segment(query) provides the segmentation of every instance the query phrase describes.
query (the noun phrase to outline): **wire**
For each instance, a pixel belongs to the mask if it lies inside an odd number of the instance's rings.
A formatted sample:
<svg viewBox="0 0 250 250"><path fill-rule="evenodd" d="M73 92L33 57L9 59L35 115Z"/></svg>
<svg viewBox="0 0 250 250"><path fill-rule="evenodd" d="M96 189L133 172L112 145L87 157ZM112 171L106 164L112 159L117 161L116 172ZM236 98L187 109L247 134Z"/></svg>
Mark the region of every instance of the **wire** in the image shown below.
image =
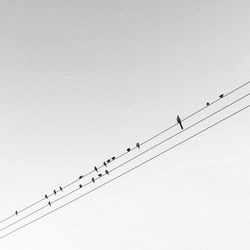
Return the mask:
<svg viewBox="0 0 250 250"><path fill-rule="evenodd" d="M214 101L209 104L209 106L205 106L199 109L181 120L184 121L190 118L199 113L205 109L209 107L228 96L240 89L244 87L250 83L250 81L247 82L241 85L236 88L225 94L224 94L223 98L220 97L218 98ZM163 130L157 134L140 143L140 145L143 145L154 139L164 133L168 131L178 125L178 123L176 123ZM47 199L47 198L43 198L29 205L18 211L19 214L24 211L30 208ZM62 187L63 189L67 188L80 180L80 178L77 179L69 183ZM15 216L17 215L15 213L11 215L0 221L0 223L2 223L6 221ZM115 158L114 160L118 159L129 153L129 152L124 152ZM86 177L96 171L92 170L84 175L81 176ZM46 196L49 198L54 195L54 193L52 193ZM134 147L130 149L130 152L132 151L136 149L138 147ZM97 168L98 169L104 167L104 164ZM57 190L55 191L57 192L61 191L59 190L61 189Z"/></svg>
<svg viewBox="0 0 250 250"><path fill-rule="evenodd" d="M54 212L70 204L91 193L104 186L113 181L143 165L149 162L163 154L184 143L204 132L213 127L224 121L237 114L250 107L248 105L243 108L224 118L213 124L182 141L169 148L154 156L145 161L130 169L115 177L110 180L91 190L66 203L55 209L39 217L8 233L0 237L0 239L1 239L25 227L37 221Z"/></svg>
<svg viewBox="0 0 250 250"><path fill-rule="evenodd" d="M130 162L153 149L166 142L184 132L190 129L195 126L211 117L220 112L231 106L240 101L250 95L249 94L249 93L245 95L232 102L220 109L216 111L202 119L197 122L196 122L177 133L165 139L158 143L141 153L133 157L119 165L111 170L109 170L109 173L120 168ZM25 216L11 223L0 229L0 232L12 226L25 219L29 217L35 213L49 206L48 204L44 206ZM55 203L60 200L66 197L79 190L80 188L78 188L60 197L52 202L51 203L51 204ZM81 186L81 189L82 188L92 183L92 181L88 182ZM99 178L95 178L97 179L101 178L100 176Z"/></svg>
<svg viewBox="0 0 250 250"><path fill-rule="evenodd" d="M177 147L186 142L199 135L217 125L235 115L239 113L248 108L249 108L250 105L248 105L243 108L233 113L213 124L200 131L176 144L173 146L165 150L150 158L145 161L126 171L122 173L108 181L93 189L79 196L49 212L25 224L0 237L0 239L2 239L15 232L39 220L70 204L91 193L110 183L128 173L155 159L160 156ZM113 171L112 169L110 172Z"/></svg>

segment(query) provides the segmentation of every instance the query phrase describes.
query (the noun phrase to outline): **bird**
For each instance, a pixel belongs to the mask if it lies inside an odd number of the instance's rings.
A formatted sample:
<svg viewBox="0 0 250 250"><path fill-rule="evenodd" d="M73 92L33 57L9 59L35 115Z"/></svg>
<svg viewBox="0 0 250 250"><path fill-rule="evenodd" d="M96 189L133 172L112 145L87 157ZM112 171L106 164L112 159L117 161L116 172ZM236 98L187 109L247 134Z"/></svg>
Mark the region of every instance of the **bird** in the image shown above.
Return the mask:
<svg viewBox="0 0 250 250"><path fill-rule="evenodd" d="M78 177L80 178L78 179L81 179L85 176L82 175Z"/></svg>
<svg viewBox="0 0 250 250"><path fill-rule="evenodd" d="M110 159L115 160L115 157L114 156Z"/></svg>
<svg viewBox="0 0 250 250"><path fill-rule="evenodd" d="M107 163L110 163L111 160L109 159L108 158Z"/></svg>
<svg viewBox="0 0 250 250"><path fill-rule="evenodd" d="M106 168L107 165L106 162L103 162L103 164Z"/></svg>
<svg viewBox="0 0 250 250"><path fill-rule="evenodd" d="M15 214L18 215L18 213L19 212L15 211Z"/></svg>
<svg viewBox="0 0 250 250"><path fill-rule="evenodd" d="M176 119L178 123L179 123L182 130L183 130L183 128L181 120L179 116L180 115L177 115L177 119Z"/></svg>
<svg viewBox="0 0 250 250"><path fill-rule="evenodd" d="M208 106L211 104L208 102L205 104Z"/></svg>
<svg viewBox="0 0 250 250"><path fill-rule="evenodd" d="M218 97L223 98L224 96L224 94L222 94Z"/></svg>
<svg viewBox="0 0 250 250"><path fill-rule="evenodd" d="M107 170L105 170L105 173L109 175L109 171Z"/></svg>
<svg viewBox="0 0 250 250"><path fill-rule="evenodd" d="M48 199L48 197L45 193L45 198Z"/></svg>
<svg viewBox="0 0 250 250"><path fill-rule="evenodd" d="M56 193L56 190L53 191L56 196L57 191Z"/></svg>
<svg viewBox="0 0 250 250"><path fill-rule="evenodd" d="M94 169L97 173L98 171L98 169L95 165Z"/></svg>
<svg viewBox="0 0 250 250"><path fill-rule="evenodd" d="M132 150L129 148L127 148L127 152L130 152Z"/></svg>
<svg viewBox="0 0 250 250"><path fill-rule="evenodd" d="M95 181L94 177L91 179L94 184L95 182Z"/></svg>
<svg viewBox="0 0 250 250"><path fill-rule="evenodd" d="M63 190L63 188L61 186L59 187L62 192Z"/></svg>
<svg viewBox="0 0 250 250"><path fill-rule="evenodd" d="M79 188L82 188L82 184L81 185L80 183Z"/></svg>
<svg viewBox="0 0 250 250"><path fill-rule="evenodd" d="M51 202L49 200L48 205L51 206Z"/></svg>
<svg viewBox="0 0 250 250"><path fill-rule="evenodd" d="M138 141L136 144L136 146L139 150L140 149L140 145Z"/></svg>
<svg viewBox="0 0 250 250"><path fill-rule="evenodd" d="M100 174L98 174L99 177L103 177L102 176L101 172Z"/></svg>

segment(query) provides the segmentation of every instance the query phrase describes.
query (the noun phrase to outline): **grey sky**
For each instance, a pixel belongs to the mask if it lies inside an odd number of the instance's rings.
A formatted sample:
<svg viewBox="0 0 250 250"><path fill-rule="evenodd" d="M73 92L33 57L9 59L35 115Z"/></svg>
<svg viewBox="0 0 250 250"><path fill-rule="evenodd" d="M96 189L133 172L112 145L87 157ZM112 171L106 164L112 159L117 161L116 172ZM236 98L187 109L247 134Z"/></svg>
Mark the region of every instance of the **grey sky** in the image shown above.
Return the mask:
<svg viewBox="0 0 250 250"><path fill-rule="evenodd" d="M250 56L249 1L99 1L28 1L0 0L0 194L1 200L0 219L36 200L59 186L67 183L101 163L109 157L120 153L137 142L145 139L175 122L176 115L185 116L226 92L249 80ZM6 250L74 249L103 250L202 249L249 249L250 218L249 149L249 109L241 114L186 144L68 207L0 241L0 248ZM249 87L233 95L229 100L249 91ZM250 102L248 98L236 107L241 107ZM160 147L164 150L170 143Z"/></svg>

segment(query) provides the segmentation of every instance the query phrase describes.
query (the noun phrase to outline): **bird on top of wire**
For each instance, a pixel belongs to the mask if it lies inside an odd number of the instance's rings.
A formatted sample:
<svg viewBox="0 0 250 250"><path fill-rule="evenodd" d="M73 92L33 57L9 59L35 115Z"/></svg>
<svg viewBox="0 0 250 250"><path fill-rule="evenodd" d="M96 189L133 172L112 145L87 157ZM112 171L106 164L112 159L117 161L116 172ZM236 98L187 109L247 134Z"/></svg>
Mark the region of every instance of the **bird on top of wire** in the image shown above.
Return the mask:
<svg viewBox="0 0 250 250"><path fill-rule="evenodd" d="M178 116L180 115L177 115L177 119L176 119L178 123L179 123L182 130L183 130L182 122L180 117Z"/></svg>

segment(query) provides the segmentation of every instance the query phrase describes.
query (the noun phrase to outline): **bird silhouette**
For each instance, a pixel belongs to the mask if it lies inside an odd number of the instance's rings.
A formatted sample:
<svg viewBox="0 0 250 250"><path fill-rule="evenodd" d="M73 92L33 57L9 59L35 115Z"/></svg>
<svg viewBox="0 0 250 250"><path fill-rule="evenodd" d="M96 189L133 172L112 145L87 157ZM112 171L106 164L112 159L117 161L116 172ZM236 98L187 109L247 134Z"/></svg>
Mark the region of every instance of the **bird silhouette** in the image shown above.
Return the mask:
<svg viewBox="0 0 250 250"><path fill-rule="evenodd" d="M110 163L111 160L109 159L108 158L107 163Z"/></svg>
<svg viewBox="0 0 250 250"><path fill-rule="evenodd" d="M98 174L99 177L103 177L102 176L101 172L100 174Z"/></svg>
<svg viewBox="0 0 250 250"><path fill-rule="evenodd" d="M18 213L19 212L15 211L15 214L18 215Z"/></svg>
<svg viewBox="0 0 250 250"><path fill-rule="evenodd" d="M105 173L109 175L109 171L107 170L105 170Z"/></svg>
<svg viewBox="0 0 250 250"><path fill-rule="evenodd" d="M80 178L78 179L81 179L85 176L82 175L78 177Z"/></svg>
<svg viewBox="0 0 250 250"><path fill-rule="evenodd" d="M63 190L63 188L61 186L59 187L62 192Z"/></svg>
<svg viewBox="0 0 250 250"><path fill-rule="evenodd" d="M103 162L103 164L106 168L107 165L106 162Z"/></svg>
<svg viewBox="0 0 250 250"><path fill-rule="evenodd" d="M95 181L94 177L91 179L94 184L95 182Z"/></svg>
<svg viewBox="0 0 250 250"><path fill-rule="evenodd" d="M51 202L49 200L48 205L51 206Z"/></svg>
<svg viewBox="0 0 250 250"><path fill-rule="evenodd" d="M136 146L139 150L140 149L140 145L138 141L136 144Z"/></svg>
<svg viewBox="0 0 250 250"><path fill-rule="evenodd" d="M45 198L48 199L48 197L45 193Z"/></svg>
<svg viewBox="0 0 250 250"><path fill-rule="evenodd" d="M115 157L110 158L113 160L115 160Z"/></svg>
<svg viewBox="0 0 250 250"><path fill-rule="evenodd" d="M177 119L176 119L178 123L179 123L182 130L183 130L183 128L181 120L179 116L180 115L177 115Z"/></svg>
<svg viewBox="0 0 250 250"><path fill-rule="evenodd" d="M218 97L223 98L224 96L224 94L222 94Z"/></svg>
<svg viewBox="0 0 250 250"><path fill-rule="evenodd" d="M53 191L56 196L57 191L56 193L56 190Z"/></svg>
<svg viewBox="0 0 250 250"><path fill-rule="evenodd" d="M82 184L81 185L80 183L79 188L82 188Z"/></svg>
<svg viewBox="0 0 250 250"><path fill-rule="evenodd" d="M211 104L208 102L205 104L208 106Z"/></svg>
<svg viewBox="0 0 250 250"><path fill-rule="evenodd" d="M94 169L97 173L98 171L98 170L96 166L95 165Z"/></svg>
<svg viewBox="0 0 250 250"><path fill-rule="evenodd" d="M129 148L127 148L127 152L130 152L132 150Z"/></svg>

